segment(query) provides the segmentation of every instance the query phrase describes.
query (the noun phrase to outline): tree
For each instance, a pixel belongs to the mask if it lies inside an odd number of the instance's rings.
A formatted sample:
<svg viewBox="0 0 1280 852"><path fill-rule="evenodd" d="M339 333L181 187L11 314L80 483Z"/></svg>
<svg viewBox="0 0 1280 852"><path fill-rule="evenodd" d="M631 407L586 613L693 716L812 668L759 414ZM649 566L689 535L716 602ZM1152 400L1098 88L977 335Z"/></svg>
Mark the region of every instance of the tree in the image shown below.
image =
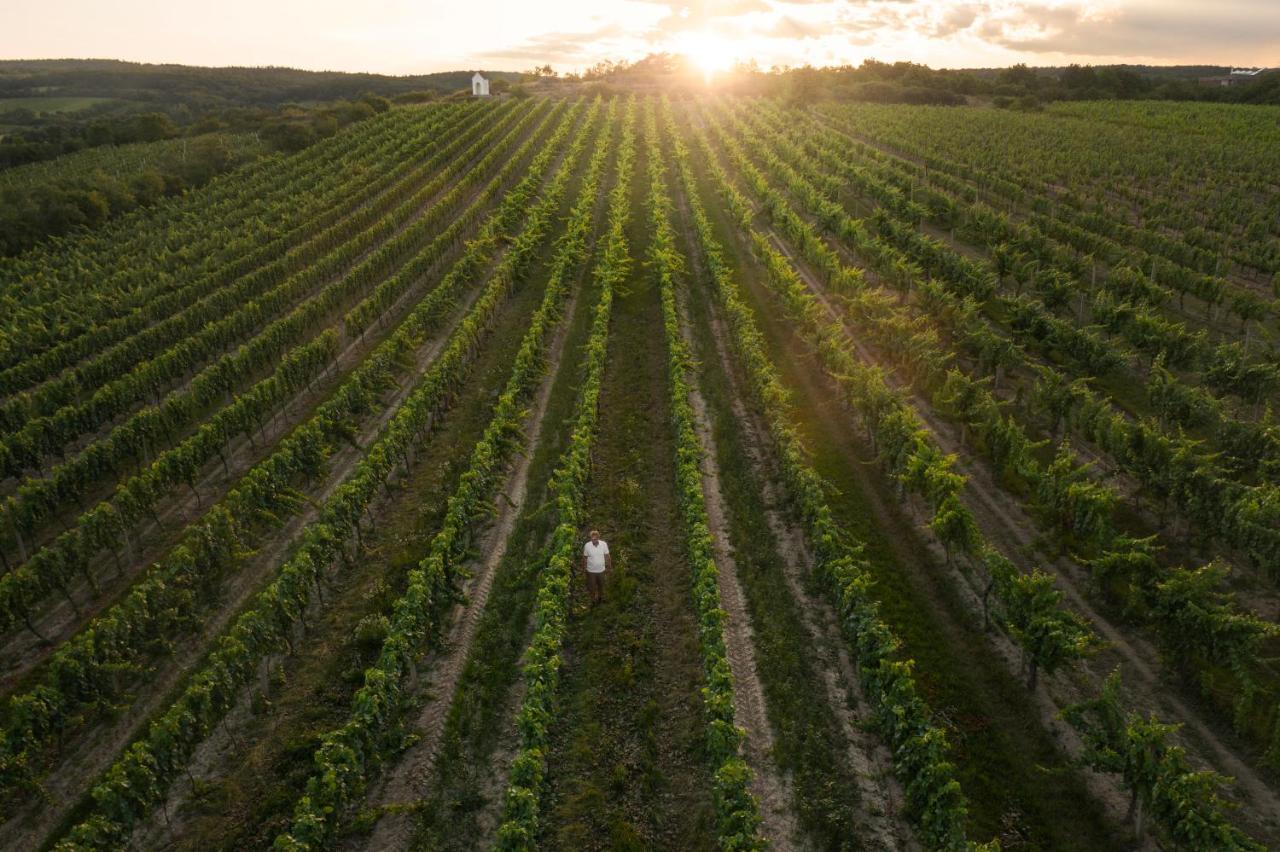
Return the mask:
<svg viewBox="0 0 1280 852"><path fill-rule="evenodd" d="M1154 587L1152 606L1165 646L1183 661L1198 653L1213 664L1229 667L1247 685L1252 679L1251 672L1264 641L1280 634L1280 627L1236 605L1232 595L1224 590L1229 567L1215 560L1197 569L1176 569Z"/></svg>
<svg viewBox="0 0 1280 852"><path fill-rule="evenodd" d="M972 553L981 542L981 534L972 515L954 494L950 494L939 503L929 525L931 529L943 544L948 564L952 564L954 554L958 551L967 554Z"/></svg>
<svg viewBox="0 0 1280 852"><path fill-rule="evenodd" d="M178 130L171 119L165 114L156 112L147 112L133 117L129 123L127 131L130 138L126 140L117 139L117 141L144 141L149 142L172 138L178 135Z"/></svg>
<svg viewBox="0 0 1280 852"><path fill-rule="evenodd" d="M1094 770L1120 776L1122 787L1131 792L1129 814L1139 841L1145 838L1148 818L1156 817L1178 848L1228 850L1263 850L1224 817L1225 805L1216 793L1226 779L1210 771L1195 771L1190 767L1184 750L1168 742L1168 737L1180 727L1126 710L1122 701L1120 672L1117 668L1107 680L1099 696L1066 708L1060 715L1082 735L1085 747L1079 761Z"/></svg>
<svg viewBox="0 0 1280 852"><path fill-rule="evenodd" d="M359 98L360 102L364 103L371 107L375 113L380 113L388 111L391 107L391 102L388 98L372 93L365 93Z"/></svg>
<svg viewBox="0 0 1280 852"><path fill-rule="evenodd" d="M310 127L305 124L286 120L277 122L267 126L260 133L262 139L275 149L286 152L295 152L304 149L314 141L315 136Z"/></svg>
<svg viewBox="0 0 1280 852"><path fill-rule="evenodd" d="M787 76L786 98L791 104L799 106L808 106L818 101L823 93L824 83L822 73L811 66L807 65L790 72Z"/></svg>
<svg viewBox="0 0 1280 852"><path fill-rule="evenodd" d="M1000 82L1007 85L1021 87L1027 90L1033 90L1037 87L1039 80L1037 73L1024 63L1018 63L1000 72L999 77Z"/></svg>
<svg viewBox="0 0 1280 852"><path fill-rule="evenodd" d="M1034 691L1041 669L1050 675L1065 665L1094 653L1099 646L1097 638L1084 617L1060 607L1064 593L1054 588L1055 580L1053 575L1037 570L1029 574L1015 573L1007 577L1000 596L1004 604L1001 620L1023 652L1028 674L1027 688Z"/></svg>
<svg viewBox="0 0 1280 852"><path fill-rule="evenodd" d="M1095 88L1099 82L1093 66L1083 66L1073 63L1063 70L1060 76L1060 81L1065 88L1081 91Z"/></svg>

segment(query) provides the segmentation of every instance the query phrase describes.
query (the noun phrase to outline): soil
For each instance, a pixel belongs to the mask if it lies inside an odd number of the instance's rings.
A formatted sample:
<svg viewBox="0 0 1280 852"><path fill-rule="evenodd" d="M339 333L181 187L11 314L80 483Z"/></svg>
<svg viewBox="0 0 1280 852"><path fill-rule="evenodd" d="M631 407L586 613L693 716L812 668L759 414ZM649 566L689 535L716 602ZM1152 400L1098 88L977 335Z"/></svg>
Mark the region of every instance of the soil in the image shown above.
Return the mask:
<svg viewBox="0 0 1280 852"><path fill-rule="evenodd" d="M369 805L382 811L365 848L382 850L408 848L415 826L408 808L424 794L451 704L485 608L496 571L507 552L508 543L528 496L529 475L533 454L540 441L551 390L563 359L569 328L567 318L573 315L577 298L576 294L564 307L564 318L549 350L547 372L526 421L526 437L523 448L495 502L497 517L480 541L479 552L486 554L466 584L464 600L455 606L443 650L430 656L423 667L429 672L430 683L422 684L427 698L416 719L409 724L409 730L418 734L420 739L399 758L395 766L366 797Z"/></svg>
<svg viewBox="0 0 1280 852"><path fill-rule="evenodd" d="M362 457L362 451L348 444L335 451L330 457L322 486L311 494L313 500L243 564L226 589L222 607L203 624L198 634L161 662L140 685L127 712L86 732L75 746L67 745L66 752L74 751L77 760L60 763L42 782L50 801L35 803L15 813L2 829L22 848L35 847L43 836L65 818L86 791L164 705L183 678L203 658L211 642L224 630L287 555L298 534L319 515L318 506L337 488ZM447 343L448 337L480 293L479 287L471 292L440 334L420 348L415 359L416 372L425 371ZM413 387L409 382L388 397L384 408L362 428L357 438L362 446L372 440L393 415Z"/></svg>
<svg viewBox="0 0 1280 852"><path fill-rule="evenodd" d="M1086 616L1108 644L1108 650L1085 666L1091 675L1084 690L1073 690L1068 699L1059 698L1046 713L1046 722L1063 731L1066 727L1056 720L1057 709L1095 694L1103 678L1118 664L1123 664L1127 692L1142 707L1159 709L1160 718L1185 722L1181 733L1208 764L1235 778L1248 811L1257 814L1280 814L1280 799L1266 776L1256 770L1237 736L1202 718L1202 708L1179 699L1169 685L1176 678L1161 665L1159 651L1146 636L1122 628L1092 605L1084 593L1090 583L1088 573L1080 565L1046 550L1042 539L1034 533L1037 525L1025 506L994 482L989 470L969 453L955 427L933 413L927 401L913 393L909 399L945 452L957 455L957 470L969 478L970 504L984 530L1004 553L1024 568L1049 567L1057 574L1072 608ZM812 293L823 302L833 319L844 319L814 275L793 257ZM1274 833L1280 830L1280 820L1240 815L1255 836L1276 838ZM884 364L845 323L849 341L865 362ZM1275 596L1254 590L1250 598L1266 612L1276 607ZM1122 493L1132 494L1138 488L1132 481L1123 481ZM980 595L975 577L958 575ZM787 252L780 235L772 234L778 250ZM1088 458L1105 466L1108 460L1087 452ZM903 383L892 381L892 371L885 371L891 383L908 392ZM1010 643L1005 654L1017 654Z"/></svg>
<svg viewBox="0 0 1280 852"><path fill-rule="evenodd" d="M693 410L695 430L702 449L702 487L713 544L721 606L726 613L723 629L727 657L734 683L735 724L745 730L744 756L754 773L751 791L759 803L762 820L762 832L774 849L802 849L807 847L791 805L793 793L790 779L773 761L774 738L767 711L764 691L757 669L753 631L729 536L729 523L720 481L715 439L706 403L694 376L688 400ZM680 304L680 333L687 344L693 337L686 307Z"/></svg>
<svg viewBox="0 0 1280 852"><path fill-rule="evenodd" d="M628 847L710 850L716 845L712 780L705 755L705 720L699 691L704 682L689 567L680 543L664 347L656 281L635 261L630 275L615 291L608 355L600 398L600 424L584 499L586 529L598 528L609 543L614 565L606 574L603 603L588 609L579 574L574 578L560 684L560 711L549 732L548 777L540 818L545 848L602 849ZM648 239L643 219L647 155L642 145L637 153L631 185L631 215L626 230L631 258L643 258Z"/></svg>
<svg viewBox="0 0 1280 852"><path fill-rule="evenodd" d="M814 442L816 467L838 489L833 508L855 537L865 536L876 577L890 592L879 592L886 619L901 633L912 656L923 660L917 672L925 694L956 745L962 785L970 800L971 816L982 824L975 839L994 829L1005 845L1032 842L1066 846L1115 842L1115 833L1096 805L1083 800L1077 784L1019 783L1029 763L1056 766L1063 762L1051 740L1027 727L1029 707L1018 694L1017 672L1008 673L992 652L974 645L983 644L981 624L955 597L954 589L938 582L936 551L930 549L914 519L904 516L901 502L889 496L881 476L872 469L876 457L839 410L836 393L818 365L791 341L790 323L777 317L774 298L755 277L757 266L743 267L743 280L767 337L778 347L785 379L797 394L802 434ZM751 256L746 240L726 220L724 237L740 256ZM981 765L966 762L967 751L982 753Z"/></svg>
<svg viewBox="0 0 1280 852"><path fill-rule="evenodd" d="M81 601L78 612L63 596L53 598L50 607L34 620L43 640L22 627L10 632L0 652L0 658L14 664L0 675L0 689L11 689L13 684L50 655L56 646L86 622L126 595L132 581L179 540L188 523L203 514L203 507L217 502L252 465L269 455L281 438L306 419L341 381L346 372L355 367L387 335L373 330L355 336L345 335L345 348L335 361L327 380L314 382L312 387L301 391L274 414L256 440L247 435L236 438L226 449L227 467L217 458L209 460L195 489L180 489L158 512L163 527L148 518L134 536L146 543L135 550L136 558L121 562L121 570L116 572L112 557L102 553L90 563L100 588L95 592L78 574L70 586L71 595ZM409 288L383 315L379 328L390 328L421 298L425 285L436 280L438 271L452 261L462 247L456 247L440 258L415 286ZM466 192L457 209L466 209L480 193L481 186ZM453 188L455 181L440 189L419 209L420 213ZM393 239L411 225L416 217L408 217L387 239ZM353 263L353 267L377 248L372 247ZM342 330L339 312L336 328Z"/></svg>
<svg viewBox="0 0 1280 852"><path fill-rule="evenodd" d="M1042 720L1055 735L1068 740L1066 729L1056 718L1061 708L1095 694L1116 663L1123 661L1127 694L1140 707L1157 710L1162 719L1184 721L1183 737L1215 767L1236 779L1247 806L1238 813L1248 830L1263 838L1280 830L1280 826L1257 822L1257 814L1280 814L1280 796L1253 767L1188 705L1172 694L1158 663L1159 653L1149 641L1129 635L1091 606L1082 591L1087 580L1079 566L1041 551L1034 521L1023 504L993 481L984 466L974 460L950 424L932 412L930 405L886 371L889 384L902 390L944 453L957 455L955 469L969 480L965 500L985 533L1005 555L1025 569L1040 567L1054 572L1073 609L1086 616L1109 645L1108 652L1080 668L1091 673L1089 691L1073 690L1065 698L1043 702L1050 697L1047 685L1039 691ZM792 254L779 233L769 231L776 248L788 256L813 295L819 299L832 319L845 323L843 316L806 265ZM870 350L846 324L847 341L865 363L884 365L883 360ZM1113 815L1127 809L1127 798L1117 790L1104 797ZM1021 673L1021 660L1004 639L1003 657ZM971 590L976 589L976 577L957 575ZM916 525L923 526L928 518L916 511ZM980 597L970 596L970 602L981 612ZM1072 737L1073 752L1078 754L1079 739Z"/></svg>
<svg viewBox="0 0 1280 852"><path fill-rule="evenodd" d="M187 806L194 797L192 778L199 789L207 782L216 780L228 772L228 762L243 754L244 744L240 738L253 720L255 695L266 690L251 683L242 690L232 711L222 725L198 747L189 767L186 777L181 777L172 785L164 807L151 814L148 820L135 831L135 842L141 842L144 846L169 844L176 838L186 838L186 832L200 815ZM404 498L397 499L395 493L388 489L376 509L376 514L383 516L392 511L416 515L422 507L404 506ZM432 344L436 348L440 348L485 287L481 282L467 298L465 304L455 308L454 318L439 344ZM424 353L410 371L413 376L426 372L435 356L427 357ZM264 662L260 670L264 678L281 662L295 662L281 656ZM505 308L505 322L517 321L517 327L522 327L521 313L508 304ZM470 358L484 358L495 348L491 346L482 350L472 347ZM490 261L486 269L491 270L497 266L507 251L504 247ZM512 296L513 300L540 295L531 291L527 293L516 292ZM489 277L486 273L476 272L474 281L487 282ZM345 605L355 593L348 591L342 594L341 604ZM553 173L565 154L563 150L547 174ZM345 695L341 702L341 711L345 712L350 698ZM450 467L451 463L446 465L437 465L433 476ZM473 393L489 394L478 382ZM325 600L313 604L313 610L327 606ZM518 341L521 333L513 330L512 341ZM227 819L233 821L242 815L230 814ZM445 497L443 492L437 501L443 505ZM505 379L507 367L503 367L500 372ZM447 431L451 428L447 422L441 427ZM427 471L410 476L428 476ZM394 412L386 412L383 417L388 419ZM404 391L396 396L397 404ZM454 407L456 398L447 404ZM310 771L310 763L306 762L306 770ZM463 625L454 624L455 630ZM423 466L420 458L417 466ZM273 789L271 795L279 792Z"/></svg>
<svg viewBox="0 0 1280 852"><path fill-rule="evenodd" d="M768 449L770 443L762 438L767 430L756 411L748 411L728 349L729 334L717 305L711 305L710 336L723 369L734 391L733 414L743 433L750 461L762 486L767 521L785 564L788 590L799 603L815 650L836 652L820 654L828 702L834 710L848 744L846 758L854 769L864 820L865 837L861 838L866 848L888 850L920 848L902 813L903 792L892 773L892 756L888 747L864 727L872 712L839 629L837 615L826 600L809 592L808 582L812 571L812 555L802 529L779 508L784 505L776 463Z"/></svg>

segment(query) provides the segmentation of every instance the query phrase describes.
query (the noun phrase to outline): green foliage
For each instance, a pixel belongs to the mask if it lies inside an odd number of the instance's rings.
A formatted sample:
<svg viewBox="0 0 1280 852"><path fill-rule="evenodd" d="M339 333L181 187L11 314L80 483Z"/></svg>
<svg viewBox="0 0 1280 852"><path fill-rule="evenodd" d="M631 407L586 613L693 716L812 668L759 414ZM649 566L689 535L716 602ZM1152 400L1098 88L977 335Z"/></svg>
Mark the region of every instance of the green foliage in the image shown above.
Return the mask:
<svg viewBox="0 0 1280 852"><path fill-rule="evenodd" d="M965 839L966 804L949 757L945 733L937 726L915 682L909 661L895 661L900 643L881 618L870 590L870 577L857 545L834 523L822 481L809 462L791 420L786 393L765 350L761 333L750 308L744 303L705 212L684 143L677 134L668 107L664 104L665 121L698 239L718 299L727 316L734 351L748 378L753 398L761 408L780 461L785 487L814 551L815 567L840 614L842 626L859 661L859 676L875 709L876 727L893 751L895 771L908 790L908 812L919 831L922 842L930 849L963 849L975 846ZM727 208L749 229L748 203L729 182L713 156L704 158Z"/></svg>
<svg viewBox="0 0 1280 852"><path fill-rule="evenodd" d="M288 648L293 629L304 616L319 577L332 562L349 560L348 547L354 544L358 553L365 511L397 470L408 466L410 448L424 437L424 428L466 378L471 355L513 284L514 263L527 263L533 247L527 243L511 254L507 274L494 274L428 371L418 374L412 389L348 476L322 505L319 518L302 530L300 544L267 587L231 625L201 669L193 674L175 701L117 761L94 791L95 808L61 841L62 848L94 847L113 843L156 804L202 740L230 708L240 686L252 676L262 656ZM366 399L362 381L376 380L375 387L384 387L389 377L406 366L406 353L415 350L440 313L440 299L457 300L459 288L471 280L474 261L463 256L435 292L439 296L422 301L340 389L338 399ZM541 152L542 166L533 169L482 229L485 238L471 242L470 255L493 253L499 236L528 212L528 203L555 149L554 145ZM557 132L561 140L570 131L574 109L549 111L547 118L563 113ZM356 770L364 758L351 749L340 757L345 772ZM379 696L371 696L366 710L381 719L386 707ZM415 587L417 596L430 593L426 581ZM147 784L136 784L139 773L147 775Z"/></svg>
<svg viewBox="0 0 1280 852"><path fill-rule="evenodd" d="M352 420L362 416L370 400L404 364L403 354L416 338L407 335L369 360L302 427L295 429L269 457L250 470L203 522L195 524L177 546L134 587L128 599L92 621L51 658L37 687L16 697L18 703L40 696L12 725L6 725L0 775L4 789L21 782L32 769L26 757L85 709L102 710L121 687L115 670L136 660L151 645L151 637L190 628L190 616L208 604L217 585L234 564L213 559L201 543L225 516L231 526L224 539L238 547L260 536L262 524L275 525L302 505L291 497L294 481L315 477L332 448L348 441ZM184 481L241 430L253 430L277 402L292 395L311 374L300 367L328 368L338 343L331 331L286 357L277 372L202 426L195 436L163 454L139 476L126 481L115 500L91 509L76 526L0 582L0 600L7 601L6 617L21 621L41 588L62 587L73 572L86 572L90 556L100 548L119 552L133 529L159 504L167 487ZM485 200L500 191L505 176L523 165L524 159L516 156L418 258L379 284L370 296L346 316L348 327L372 304L389 304L451 244L457 231L477 219ZM442 307L454 299L494 240L477 241L472 255L464 257L410 317L414 335L426 333L442 320ZM467 180L439 200L445 206L422 219L433 222L463 195ZM303 317L313 317L337 295L303 304ZM521 211L518 200L505 207L502 220L510 224ZM241 351L255 370L261 354L249 349ZM212 383L212 398L221 398L225 383ZM350 280L371 286L376 277L357 276ZM524 142L524 150L532 150L537 132ZM39 570L51 565L57 570L51 575Z"/></svg>
<svg viewBox="0 0 1280 852"><path fill-rule="evenodd" d="M996 582L1001 588L999 594L1005 606L999 618L1026 656L1028 664L1028 688L1035 689L1039 670L1052 674L1065 665L1084 658L1097 649L1097 640L1085 618L1061 608L1063 593L1054 587L1055 577L1037 570L1029 574L1011 573Z"/></svg>
<svg viewBox="0 0 1280 852"><path fill-rule="evenodd" d="M729 121L742 146L713 119L708 124L778 226L814 266L828 269L829 253L814 247L809 224L790 209L790 203L745 154L749 149L809 210L890 282L910 259L930 260L934 281L913 287L917 300L956 340L968 340L986 324L969 309L983 272L948 248L906 233L914 213L902 195L905 181L872 183L863 161L889 161L884 152L809 122L801 129L780 119L775 108L762 104ZM912 385L949 416L978 433L979 445L1002 473L1031 487L1043 517L1082 560L1115 568L1135 554L1124 552L1135 540L1117 533L1116 493L1075 461L1064 443L1052 465L1044 466L1033 453L1035 445L1016 416L1001 415L1001 404L984 385L921 351L941 346L916 323L899 318L900 308L884 294L863 291L843 300L846 315L856 321L858 331L882 347L912 380ZM1033 371L1032 407L1046 414L1051 430L1074 428L1155 492L1175 501L1192 520L1247 548L1261 564L1271 566L1280 537L1274 533L1269 487L1245 488L1231 481L1194 439L1165 435L1147 421L1136 420L1080 379L1015 353L1014 362ZM829 374L850 391L848 402L877 442L890 472L900 475L924 433L897 404L882 378L839 352L838 329L812 326L811 346L827 361ZM1047 340L1093 370L1114 369L1119 361L1110 342L1049 313L1038 300L1025 296L1000 302L1011 314L1011 326L1029 339ZM825 205L814 185L823 178L812 163L813 158L865 185L878 202L879 239L856 220ZM1030 267L1032 281L1053 244L1029 230L1014 231L985 213L976 232L990 229L1023 247L1038 238L1036 257L987 235L973 237L990 243L1007 268ZM791 315L807 323L820 314L780 255L763 260ZM1262 660L1256 653L1251 661L1240 658L1230 671L1238 690L1236 716L1253 701ZM1168 614L1151 606L1154 575L1128 590L1130 611L1147 618L1164 619ZM1269 433L1263 428L1237 429L1237 447L1248 441L1260 453ZM963 518L945 514L937 519L937 531L962 536ZM775 116L766 145L754 131L766 122L751 116L772 112ZM1239 348L1229 344L1213 350L1218 358L1240 357ZM923 193L931 207L944 206L931 188ZM979 335L974 347L979 353L990 344L990 335ZM1073 260L1057 251L1055 263L1069 266ZM991 268L993 280L1002 277L999 262ZM773 248L756 240L758 254ZM1140 560L1129 568L1155 567ZM838 157L833 150L857 155Z"/></svg>
<svg viewBox="0 0 1280 852"><path fill-rule="evenodd" d="M708 750L714 774L720 848L728 850L754 850L766 847L759 833L759 805L748 789L752 774L739 755L743 734L734 724L734 691L723 631L724 613L720 603L718 575L702 483L703 448L696 431L694 411L689 400L691 387L685 374L695 365L691 351L682 336L675 294L675 278L684 270L684 260L675 245L674 231L670 221L670 201L652 101L647 102L645 128L650 184L648 203L652 237L647 260L659 284L668 359L668 384L676 446L676 479L684 530L684 542L693 577L693 593L707 684L702 691L709 731Z"/></svg>
<svg viewBox="0 0 1280 852"><path fill-rule="evenodd" d="M608 212L602 251L592 273L600 289L585 355L584 377L568 446L552 476L551 491L557 523L549 549L550 557L542 572L534 617L534 634L525 657L525 696L515 718L521 745L512 763L495 846L503 850L524 850L533 847L538 839L548 747L548 730L558 710L557 695L568 611L570 581L581 538L583 500L599 416L598 405L608 349L609 325L615 289L624 281L631 262L624 230L630 214L629 193L634 151L635 104L632 100L625 107L617 149L617 179L608 196ZM598 169L599 154L606 146L599 147L592 167ZM616 101L610 110L611 125L616 115Z"/></svg>
<svg viewBox="0 0 1280 852"><path fill-rule="evenodd" d="M525 333L509 377L480 440L476 444L426 555L409 574L407 591L392 604L391 625L374 664L365 670L363 684L353 697L350 715L344 724L323 734L314 755L315 768L295 809L291 828L275 838L276 849L324 849L332 840L346 810L359 802L371 768L398 745L405 687L424 642L438 634L442 614L456 595L473 528L490 514L489 508L508 461L522 448L521 431L527 402L543 379L545 358L575 271L586 255L585 233L595 199L595 184L607 145L599 148L574 210L573 224L559 245L544 296ZM587 144L602 110L597 100L540 201L527 212L524 226L492 276L508 288L535 255L545 239L579 157ZM504 202L519 210L533 200L545 168L572 126L566 120L544 148L525 179Z"/></svg>
<svg viewBox="0 0 1280 852"><path fill-rule="evenodd" d="M122 170L111 166L131 159L131 154L70 155L64 168L53 169L57 162L39 170L0 176L0 256L17 254L52 236L62 235L81 228L98 228L110 219L204 185L216 176L262 157L262 146L250 137L211 133L190 140L166 141L173 133L159 133L153 140L135 142L132 167Z"/></svg>
<svg viewBox="0 0 1280 852"><path fill-rule="evenodd" d="M1094 770L1119 776L1122 786L1131 793L1131 812L1139 840L1145 835L1147 820L1151 817L1180 849L1261 850L1265 847L1253 841L1224 818L1226 804L1217 796L1217 789L1227 780L1213 772L1192 770L1183 749L1168 741L1179 726L1159 723L1154 716L1145 719L1123 708L1119 669L1110 676L1098 697L1066 709L1062 716L1083 735L1086 746L1082 762Z"/></svg>

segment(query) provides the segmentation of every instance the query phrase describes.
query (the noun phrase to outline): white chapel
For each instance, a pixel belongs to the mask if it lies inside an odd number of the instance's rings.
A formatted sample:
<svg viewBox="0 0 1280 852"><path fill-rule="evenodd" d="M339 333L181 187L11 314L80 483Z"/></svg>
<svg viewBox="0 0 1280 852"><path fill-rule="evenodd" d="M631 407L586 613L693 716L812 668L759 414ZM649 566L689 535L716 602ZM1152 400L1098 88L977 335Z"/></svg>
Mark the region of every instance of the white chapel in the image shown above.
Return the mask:
<svg viewBox="0 0 1280 852"><path fill-rule="evenodd" d="M477 71L472 78L472 95L478 97L490 95L490 81Z"/></svg>

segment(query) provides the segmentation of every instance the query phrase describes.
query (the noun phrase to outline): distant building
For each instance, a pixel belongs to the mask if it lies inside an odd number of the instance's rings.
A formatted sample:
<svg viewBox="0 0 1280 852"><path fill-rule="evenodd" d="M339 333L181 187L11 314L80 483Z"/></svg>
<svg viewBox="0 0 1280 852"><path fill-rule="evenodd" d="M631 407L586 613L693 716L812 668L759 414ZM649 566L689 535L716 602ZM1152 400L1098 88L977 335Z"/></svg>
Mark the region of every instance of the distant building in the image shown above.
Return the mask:
<svg viewBox="0 0 1280 852"><path fill-rule="evenodd" d="M1233 68L1229 74L1217 76L1199 78L1199 82L1203 85L1219 87L1232 87L1249 83L1254 81L1268 69L1262 68Z"/></svg>
<svg viewBox="0 0 1280 852"><path fill-rule="evenodd" d="M486 97L490 95L490 81L477 71L472 78L472 95L478 97Z"/></svg>

